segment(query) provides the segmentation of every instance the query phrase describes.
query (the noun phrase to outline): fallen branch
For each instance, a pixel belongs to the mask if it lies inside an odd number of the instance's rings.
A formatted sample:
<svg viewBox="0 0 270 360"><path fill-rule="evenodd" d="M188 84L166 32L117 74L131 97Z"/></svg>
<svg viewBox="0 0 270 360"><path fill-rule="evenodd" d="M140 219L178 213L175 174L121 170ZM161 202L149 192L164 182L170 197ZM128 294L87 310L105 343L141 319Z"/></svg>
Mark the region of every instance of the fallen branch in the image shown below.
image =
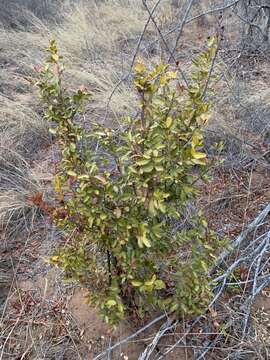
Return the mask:
<svg viewBox="0 0 270 360"><path fill-rule="evenodd" d="M250 245L244 250L248 250L246 254L235 260L234 263L229 266L225 273L215 278L212 282L218 282L222 281L221 285L216 288L217 292L210 303L208 307L213 307L220 297L226 287L227 281L230 275L238 265L244 262L249 261L256 265L252 288L252 295L248 298L249 300L243 306L246 311L242 308L244 319L244 324L243 328L246 329L246 328L250 313L249 309L256 295L265 287L269 284L269 278L267 277L259 287L257 286L258 276L261 271L259 268L262 262L263 256L270 247L269 240L270 232L268 232L260 236L256 239L252 241L251 245L254 247L253 251L249 251ZM233 242L230 249L223 252L217 260L216 267L212 270L212 274L217 268L227 257L232 251L242 244L242 243L252 231L256 230L257 227L262 224L264 220L270 211L270 204L268 204L258 216L246 228ZM148 354L152 354L162 336L170 329L170 324L164 323L155 337L144 352L140 356L139 360L148 360L149 358ZM176 348L183 341L194 326L196 324L203 319L204 314L197 317L188 328L188 329L184 335L164 353L158 357L158 360L162 359ZM196 360L203 359L209 350L213 349L218 340L222 336L222 332L215 340L209 342L209 343ZM229 328L231 324L229 319L227 326ZM261 242L257 242L259 238Z"/></svg>
<svg viewBox="0 0 270 360"><path fill-rule="evenodd" d="M101 353L96 356L93 360L97 360L101 359L113 350L118 347L130 341L136 337L147 329L151 327L155 324L167 317L167 314L164 314L156 318L145 326L126 338L111 346L105 350Z"/></svg>
<svg viewBox="0 0 270 360"><path fill-rule="evenodd" d="M148 360L158 344L160 340L166 332L171 331L177 325L178 321L175 322L175 321L168 319L166 323L163 324L160 328L160 329L155 336L152 342L148 345L144 351L140 356L138 359L139 360Z"/></svg>
<svg viewBox="0 0 270 360"><path fill-rule="evenodd" d="M216 265L216 267L220 266L223 261L227 258L230 253L242 244L242 243L252 231L253 231L263 222L266 217L270 212L270 202L259 214L254 220L253 222L249 224L235 240L230 244L230 248L228 251L227 249L223 251L217 260Z"/></svg>

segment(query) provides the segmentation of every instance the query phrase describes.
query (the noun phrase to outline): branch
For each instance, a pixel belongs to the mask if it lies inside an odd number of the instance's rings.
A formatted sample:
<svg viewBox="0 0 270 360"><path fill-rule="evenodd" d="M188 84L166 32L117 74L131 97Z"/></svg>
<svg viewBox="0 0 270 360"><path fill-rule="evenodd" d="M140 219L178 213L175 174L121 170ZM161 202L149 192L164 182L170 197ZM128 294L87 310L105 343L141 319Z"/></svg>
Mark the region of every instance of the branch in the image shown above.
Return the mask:
<svg viewBox="0 0 270 360"><path fill-rule="evenodd" d="M135 338L140 334L158 322L162 320L167 317L167 314L163 314L155 319L139 330L128 337L111 346L105 350L101 353L96 356L93 360L97 360L101 359L113 350L118 347L124 344L125 343L130 341Z"/></svg>
<svg viewBox="0 0 270 360"><path fill-rule="evenodd" d="M150 11L146 3L146 0L143 0L143 4L148 12L151 19L163 42L166 48L170 55L170 59L173 59L174 63L175 61L176 66L179 70L187 87L188 87L188 83L184 73L181 69L178 62L174 56L174 55L173 51L171 51L164 37L155 20L150 12Z"/></svg>
<svg viewBox="0 0 270 360"><path fill-rule="evenodd" d="M240 246L247 236L261 224L269 213L270 213L270 202L259 214L252 223L249 224L246 228L234 241L230 246L231 248L228 250L223 251L217 260L216 265L216 267L220 266L221 264L233 250Z"/></svg>
<svg viewBox="0 0 270 360"><path fill-rule="evenodd" d="M223 274L215 278L211 283L222 282L216 289L216 293L213 298L209 303L205 313L197 317L188 328L186 332L176 343L169 347L166 352L161 355L158 360L162 359L172 351L183 341L194 326L196 324L203 319L207 309L213 307L220 297L226 287L227 281L229 276L240 263L246 262L253 260L252 264L256 262L255 274L253 278L252 294L249 298L249 304L253 301L255 297L270 281L270 276L263 277L259 278L258 275L262 271L261 266L263 256L270 247L270 231L265 234L261 235L250 243L245 249L246 255L236 259ZM247 236L261 224L270 211L270 203L265 208L245 230L236 238L232 245L232 250L239 246ZM171 328L166 322L160 329L153 340L138 360L147 360L150 358L145 355L152 354L163 334ZM208 344L212 346L207 346L198 358L202 360L206 353L215 346L218 338ZM224 251L218 259L215 268L229 255L230 251ZM249 317L248 305L245 301L245 306L246 312L243 313L244 317L244 322L246 325ZM257 288L257 280L263 280L262 284ZM249 250L251 246L255 247L252 252ZM260 240L265 237L267 239ZM247 328L245 324L244 329ZM213 273L214 268L211 272ZM146 351L151 351L150 353Z"/></svg>
<svg viewBox="0 0 270 360"><path fill-rule="evenodd" d="M109 109L109 105L113 96L118 88L124 81L128 79L131 74L133 67L135 62L143 39L151 19L151 18L159 5L161 1L162 0L157 0L150 13L150 15L147 20L145 24L144 28L139 38L137 45L135 49L130 67L130 69L127 75L126 75L118 81L114 88L109 96L106 107L106 110L104 122L106 121L108 114Z"/></svg>
<svg viewBox="0 0 270 360"><path fill-rule="evenodd" d="M174 322L173 320L168 319L160 328L160 329L155 336L153 340L146 348L143 353L139 356L138 360L148 360L158 344L159 340L162 338L165 333L173 329L177 325L178 321Z"/></svg>
<svg viewBox="0 0 270 360"><path fill-rule="evenodd" d="M180 38L182 34L183 29L186 22L186 20L193 5L195 0L190 0L185 12L182 22L181 22L177 37L175 43L173 50L171 52L170 56L168 60L168 64L171 61L172 57L174 54L177 48Z"/></svg>
<svg viewBox="0 0 270 360"><path fill-rule="evenodd" d="M207 15L212 14L216 12L220 12L224 10L228 9L236 5L237 5L240 0L237 0L233 2L227 5L226 5L212 9L209 10L199 14L186 20L184 25L183 26L192 22L198 19ZM179 24L164 34L163 35L164 39L173 33L176 32L179 27ZM155 45L159 40L157 39L143 49L144 52L148 47Z"/></svg>

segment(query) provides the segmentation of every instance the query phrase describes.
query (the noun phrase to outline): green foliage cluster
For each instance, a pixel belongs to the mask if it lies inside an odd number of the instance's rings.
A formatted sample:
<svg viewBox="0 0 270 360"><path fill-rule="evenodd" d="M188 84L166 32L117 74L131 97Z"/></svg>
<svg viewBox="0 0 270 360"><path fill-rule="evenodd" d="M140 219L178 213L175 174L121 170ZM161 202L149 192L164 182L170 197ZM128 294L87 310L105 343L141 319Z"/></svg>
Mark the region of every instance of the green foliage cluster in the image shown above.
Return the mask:
<svg viewBox="0 0 270 360"><path fill-rule="evenodd" d="M55 191L58 205L54 215L57 225L64 229L68 239L65 246L50 260L65 271L67 277L78 280L90 289L89 301L99 308L105 320L113 324L124 318L125 314L130 311L140 316L156 308L188 314L199 313L208 302L210 294L208 271L213 262L215 252L220 243L209 229L203 215L199 212L187 220L187 207L198 193L195 185L197 178L204 177L208 164L203 148L204 142L202 127L207 121L211 105L203 100L209 80L209 70L216 51L216 43L213 39L207 49L195 59L190 87L184 88L177 79L177 72L171 70L169 65L159 64L149 71L142 62L136 63L134 84L139 96L139 114L135 119L123 118L121 130L95 123L88 132L77 124L76 117L89 97L89 93L83 88L71 94L62 84L64 66L54 41L50 42L49 56L44 67L39 72L38 84L45 109L45 117L56 126L50 131L58 138L62 154L55 180Z"/></svg>

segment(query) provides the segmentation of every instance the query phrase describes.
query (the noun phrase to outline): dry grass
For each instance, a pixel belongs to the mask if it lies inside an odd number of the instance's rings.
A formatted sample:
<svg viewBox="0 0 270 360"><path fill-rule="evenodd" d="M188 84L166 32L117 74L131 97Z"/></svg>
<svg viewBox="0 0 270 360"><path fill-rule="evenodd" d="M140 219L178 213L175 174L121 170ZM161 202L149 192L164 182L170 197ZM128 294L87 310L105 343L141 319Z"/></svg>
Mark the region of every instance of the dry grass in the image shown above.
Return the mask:
<svg viewBox="0 0 270 360"><path fill-rule="evenodd" d="M25 157L33 156L37 149L48 143L48 132L47 125L38 114L37 112L28 105L15 100L11 100L6 97L0 95L0 107L3 108L0 120L0 131L8 140L12 146L13 151L16 150L22 154Z"/></svg>
<svg viewBox="0 0 270 360"><path fill-rule="evenodd" d="M1 168L0 179L0 224L1 230L5 232L6 236L15 236L21 231L25 229L31 230L35 224L36 218L39 213L38 208L33 205L28 199L37 193L43 191L43 187L36 176L34 177L30 166L20 154L10 148L9 149L6 143L5 146L0 148L0 164ZM1 150L5 150L2 153Z"/></svg>
<svg viewBox="0 0 270 360"><path fill-rule="evenodd" d="M49 39L53 37L57 39L61 53L64 55L68 70L68 80L75 86L83 84L93 90L95 102L95 109L103 109L107 99L115 84L129 67L130 56L141 30L145 24L146 15L140 6L136 6L139 2L126 0L127 1L113 1L101 3L94 1L79 1L73 6L66 6L62 13L62 20L57 24L52 24L41 20L32 14L27 18L32 24L25 29L13 31L1 30L1 46L6 59L15 59L15 72L29 75L33 75L33 66L39 64L44 58L44 50L47 46ZM115 100L112 104L112 112L122 114L124 109L129 108L134 101L134 97L131 93L129 85L123 85L119 90Z"/></svg>
<svg viewBox="0 0 270 360"><path fill-rule="evenodd" d="M61 19L53 24L37 12L32 1L23 2L24 8L20 10L20 24L12 28L4 25L0 31L0 61L2 65L0 69L1 86L0 91L0 105L2 109L0 119L1 145L0 149L1 163L1 178L5 185L0 196L1 219L2 227L16 217L22 221L29 212L29 204L25 203L26 194L35 192L39 188L33 175L29 173L30 165L26 165L26 161L31 161L42 148L45 152L50 142L47 130L47 126L42 119L37 95L29 81L35 78L34 66L41 64L44 58L44 50L52 37L56 38L67 65L67 81L72 88L84 84L92 91L94 103L90 107L93 116L100 116L105 108L109 96L114 87L129 67L128 60L146 19L146 15L136 0L126 0L105 2L89 1L83 1L74 2L64 1L61 6ZM111 104L111 114L117 119L126 112L130 112L135 102L135 97L131 90L129 83L123 83L116 92ZM19 7L7 7L6 11L10 11L11 17L15 19ZM25 184L21 186L21 178Z"/></svg>
<svg viewBox="0 0 270 360"><path fill-rule="evenodd" d="M38 96L31 83L35 78L34 67L40 65L43 61L45 56L44 51L48 45L49 39L56 38L61 52L64 56L67 68L66 80L70 87L74 88L83 84L88 87L93 94L93 100L88 109L91 117L102 118L105 114L109 96L120 79L129 72L132 54L148 15L137 0L117 0L109 1L81 0L74 2L70 1L58 2L58 13L62 15L52 22L44 15L45 7L51 11L57 2L51 1L44 2L43 11L37 11L41 2L23 1L15 7L10 4L4 10L9 13L12 20L17 18L17 24L10 23L9 28L5 22L0 29L0 61L2 65L0 69L1 86L0 91L0 105L2 109L0 120L1 143L0 154L3 165L1 169L1 177L10 179L5 183L11 183L10 178L15 176L13 170L6 174L6 168L10 167L9 158L12 157L12 165L14 169L27 179L25 183L29 184L29 176L22 161L32 161L42 148L46 153L50 140L47 130L47 126L42 119ZM29 205L25 203L25 194L29 191L19 186L13 178L11 187L5 189L0 198L1 220L5 222L9 219L16 216L24 218ZM110 121L120 122L123 115L129 114L133 111L136 98L129 81L125 81L117 88L111 101L109 109ZM146 35L148 39L155 31L150 27ZM31 177L31 185L35 184L36 179ZM13 201L6 201L9 196ZM0 7L5 7L3 2ZM23 160L18 162L19 157ZM36 184L31 191L35 190Z"/></svg>
<svg viewBox="0 0 270 360"><path fill-rule="evenodd" d="M42 19L49 19L56 16L57 9L59 9L62 1L56 0L2 0L0 6L0 22L6 27L24 28L26 26L30 24L29 19L29 14L34 14L38 17Z"/></svg>

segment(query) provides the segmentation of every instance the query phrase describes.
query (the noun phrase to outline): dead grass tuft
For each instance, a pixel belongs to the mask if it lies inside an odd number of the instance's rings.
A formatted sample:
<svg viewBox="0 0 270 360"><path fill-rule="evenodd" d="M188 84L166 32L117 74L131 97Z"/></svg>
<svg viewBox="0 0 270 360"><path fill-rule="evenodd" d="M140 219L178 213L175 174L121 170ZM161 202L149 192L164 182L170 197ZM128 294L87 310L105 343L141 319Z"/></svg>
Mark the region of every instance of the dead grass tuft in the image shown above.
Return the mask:
<svg viewBox="0 0 270 360"><path fill-rule="evenodd" d="M7 237L14 236L24 229L32 229L39 214L40 214L39 209L28 201L28 197L33 195L38 192L43 191L42 185L39 182L33 175L29 164L20 154L10 148L4 147L0 147L0 166L1 170L0 177L0 227L1 231L4 231Z"/></svg>

